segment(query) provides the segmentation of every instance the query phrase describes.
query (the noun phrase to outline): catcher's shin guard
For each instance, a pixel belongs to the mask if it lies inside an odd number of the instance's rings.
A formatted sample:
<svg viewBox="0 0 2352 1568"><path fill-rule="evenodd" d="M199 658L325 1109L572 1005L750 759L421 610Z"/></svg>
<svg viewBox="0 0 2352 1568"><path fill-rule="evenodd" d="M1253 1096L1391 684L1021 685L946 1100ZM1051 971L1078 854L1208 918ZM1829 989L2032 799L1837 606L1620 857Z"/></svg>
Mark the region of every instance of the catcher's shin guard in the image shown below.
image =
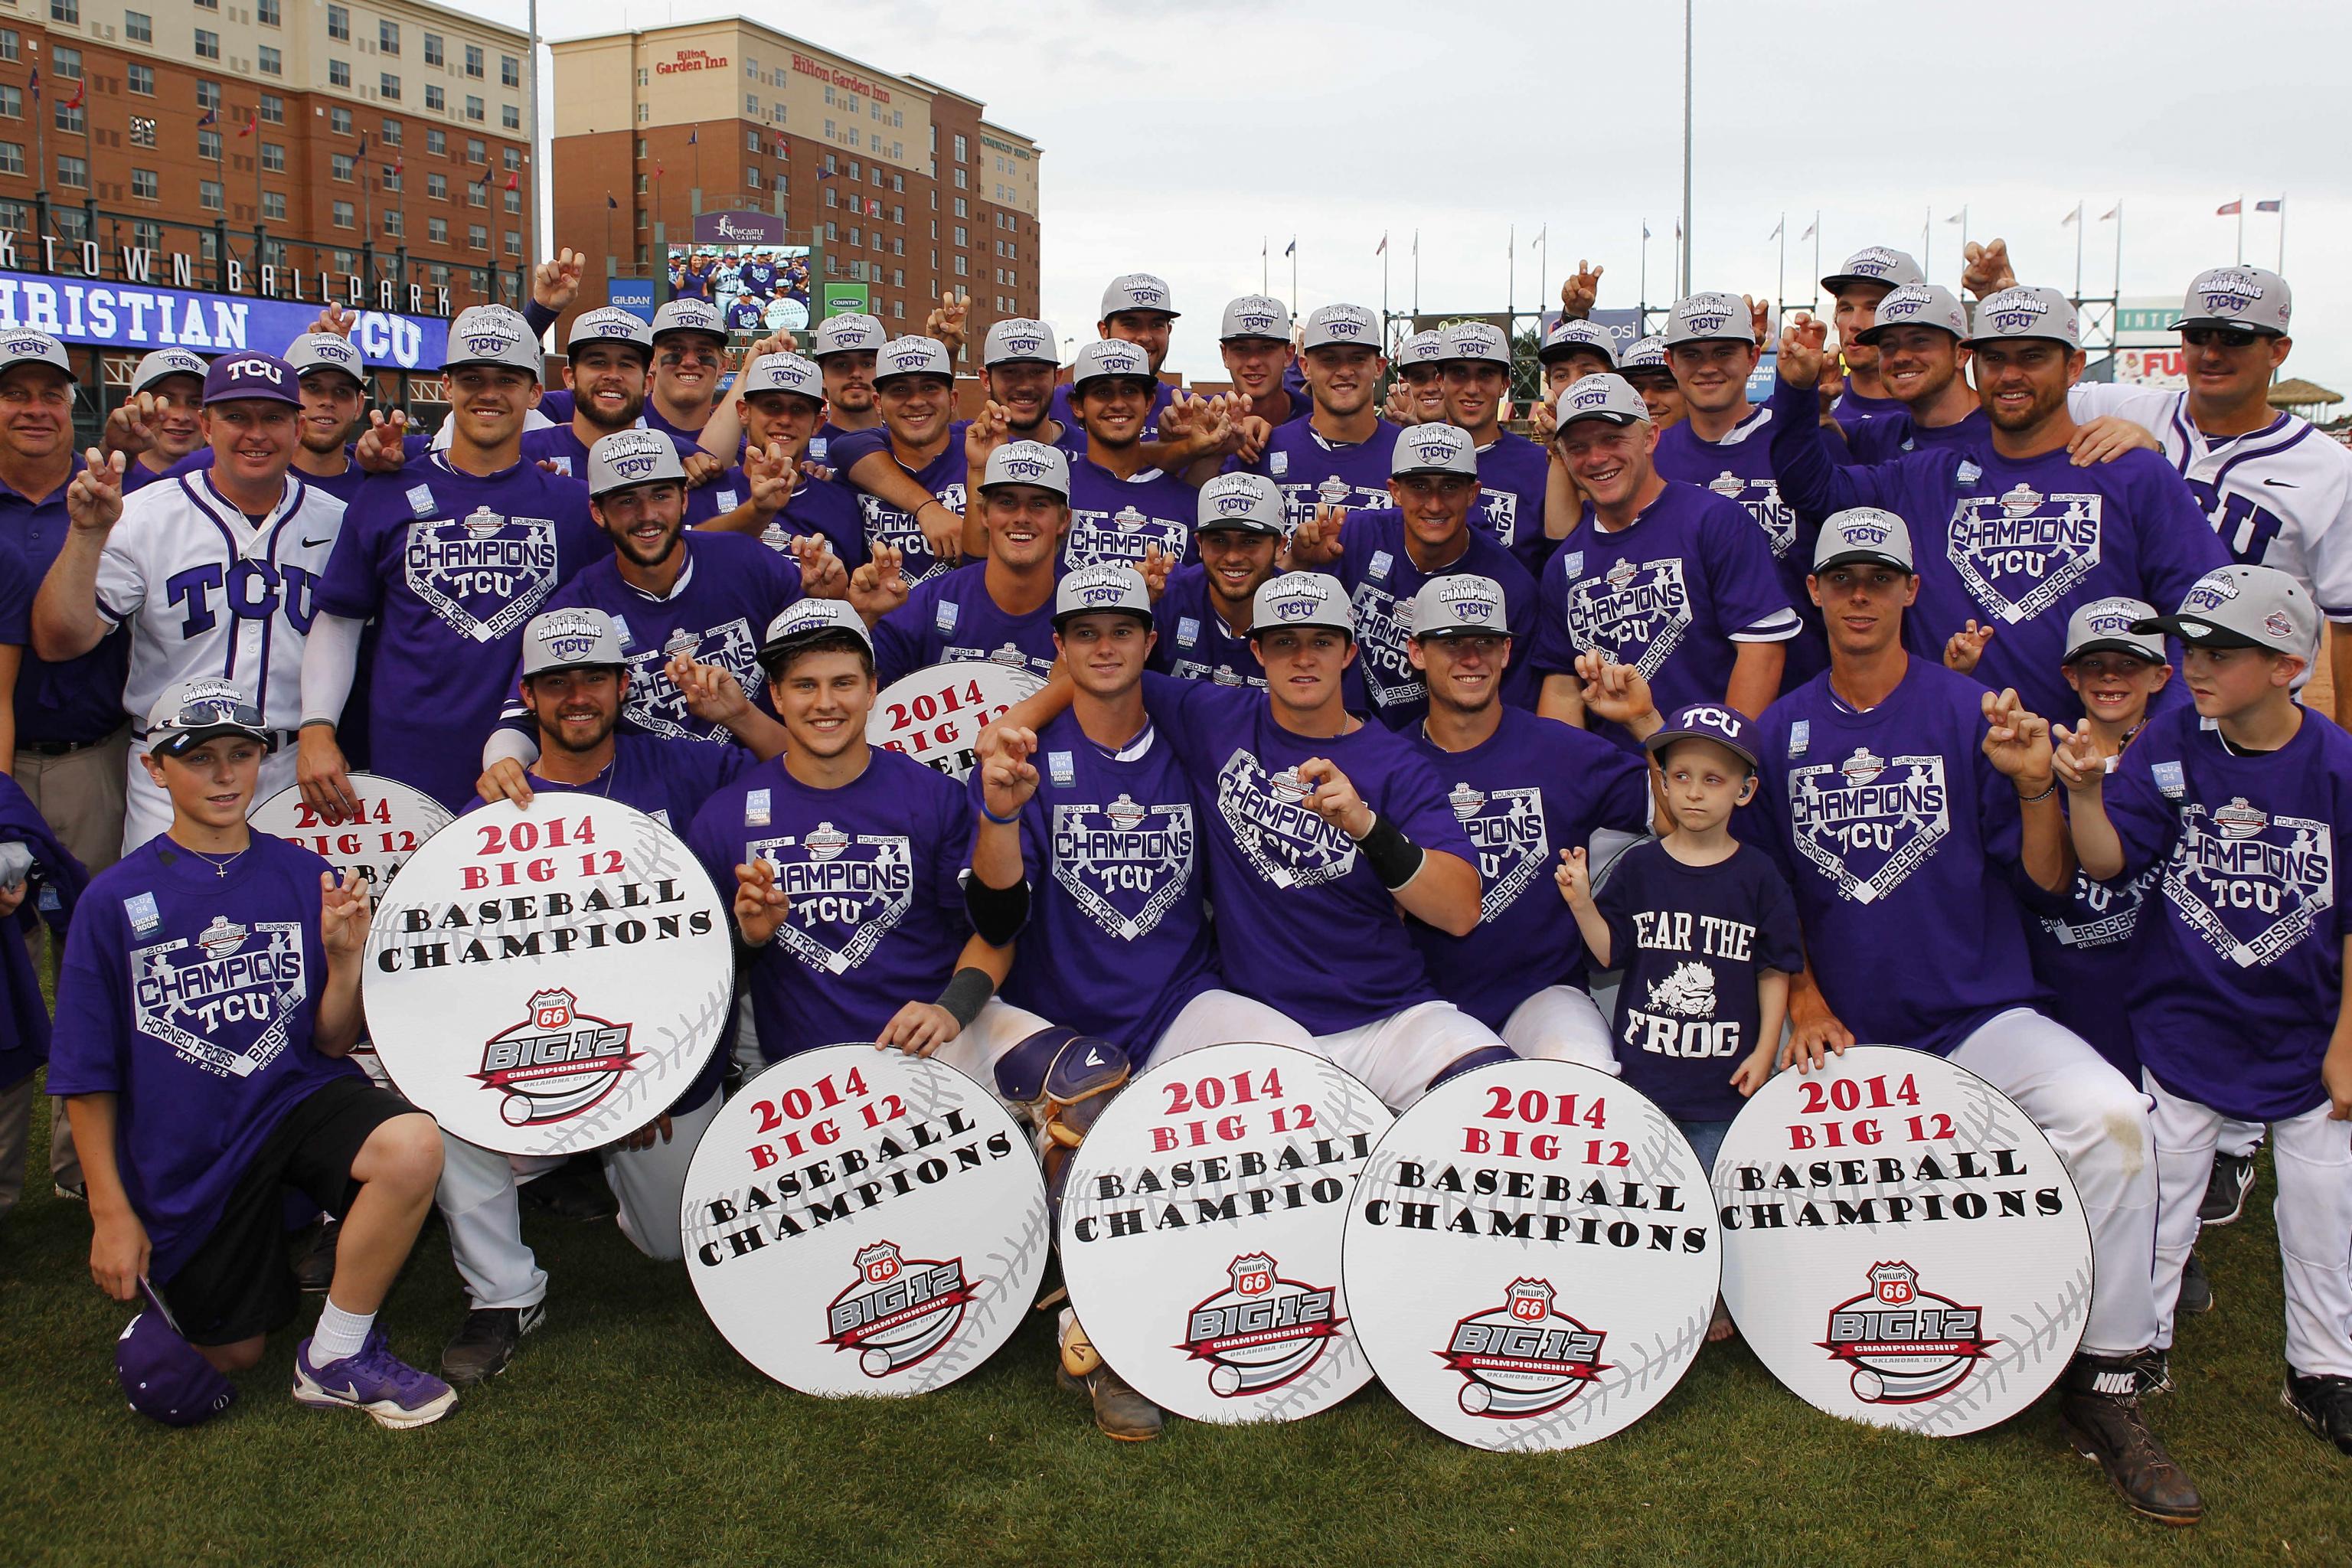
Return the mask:
<svg viewBox="0 0 2352 1568"><path fill-rule="evenodd" d="M1050 1142L1069 1150L1076 1148L1111 1095L1128 1080L1132 1068L1123 1050L1110 1042L1059 1026L1037 1032L1018 1043L995 1064L998 1090L1005 1100L1026 1106L1034 1121Z"/></svg>

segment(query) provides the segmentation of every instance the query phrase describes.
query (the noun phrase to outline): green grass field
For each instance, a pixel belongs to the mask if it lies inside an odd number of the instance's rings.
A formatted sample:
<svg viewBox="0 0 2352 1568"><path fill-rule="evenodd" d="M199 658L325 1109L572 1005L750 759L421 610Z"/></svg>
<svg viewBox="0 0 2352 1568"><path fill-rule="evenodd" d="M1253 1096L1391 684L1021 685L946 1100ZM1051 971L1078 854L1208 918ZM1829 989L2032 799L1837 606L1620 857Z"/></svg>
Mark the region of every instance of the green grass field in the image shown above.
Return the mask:
<svg viewBox="0 0 2352 1568"><path fill-rule="evenodd" d="M1373 1384L1343 1406L1297 1426L1238 1431L1176 1422L1158 1443L1117 1445L1096 1434L1082 1400L1055 1390L1042 1314L988 1366L948 1390L912 1402L817 1403L755 1373L708 1327L680 1267L645 1261L609 1224L583 1227L527 1216L528 1236L553 1279L549 1321L509 1373L433 1427L394 1434L359 1416L304 1411L287 1396L297 1330L281 1334L226 1419L182 1432L131 1415L114 1383L110 1345L130 1311L100 1298L86 1276L87 1212L37 1184L0 1235L0 1564L816 1563L879 1562L1437 1563L1584 1561L1676 1564L2342 1563L2352 1559L2352 1466L2279 1407L2281 1307L2266 1166L2253 1213L2207 1241L2221 1308L2186 1326L2173 1362L2179 1391L2151 1403L2157 1427L2205 1490L2208 1520L2185 1531L2137 1521L2062 1442L2050 1400L1989 1436L1946 1441L1906 1437L1833 1422L1783 1391L1741 1347L1711 1347L1661 1409L1616 1438L1566 1455L1504 1458L1465 1448L1424 1428ZM431 1226L387 1310L394 1348L429 1366L462 1310L445 1233Z"/></svg>

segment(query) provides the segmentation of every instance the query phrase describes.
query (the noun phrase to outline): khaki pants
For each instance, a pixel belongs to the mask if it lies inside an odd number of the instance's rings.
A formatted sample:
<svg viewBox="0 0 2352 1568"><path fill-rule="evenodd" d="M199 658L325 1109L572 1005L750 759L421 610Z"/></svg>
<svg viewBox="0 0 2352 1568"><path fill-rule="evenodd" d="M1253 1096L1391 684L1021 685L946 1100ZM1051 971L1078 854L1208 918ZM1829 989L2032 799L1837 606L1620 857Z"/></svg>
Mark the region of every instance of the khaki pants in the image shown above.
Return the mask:
<svg viewBox="0 0 2352 1568"><path fill-rule="evenodd" d="M14 777L64 845L93 876L120 858L126 805L125 781L130 733L127 725L103 742L60 757L19 749L14 759ZM63 1101L53 1098L50 1169L57 1184L79 1187L83 1180ZM42 938L49 946L45 966L53 982L62 957L61 946L42 926ZM5 1144L5 1115L0 1115L0 1144Z"/></svg>

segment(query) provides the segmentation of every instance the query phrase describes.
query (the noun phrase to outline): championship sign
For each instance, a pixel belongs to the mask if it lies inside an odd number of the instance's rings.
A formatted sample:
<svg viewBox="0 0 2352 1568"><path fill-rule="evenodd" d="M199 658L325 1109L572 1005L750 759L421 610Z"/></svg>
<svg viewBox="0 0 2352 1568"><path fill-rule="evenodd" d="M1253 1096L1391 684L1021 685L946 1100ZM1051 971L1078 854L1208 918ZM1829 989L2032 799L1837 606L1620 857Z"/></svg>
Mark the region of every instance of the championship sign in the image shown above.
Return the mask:
<svg viewBox="0 0 2352 1568"><path fill-rule="evenodd" d="M1393 1119L1376 1095L1344 1069L1295 1048L1265 1044L1222 1044L1168 1059L1128 1085L1102 1114L1070 1161L1060 1209L1059 1247L1072 1308L1105 1362L1154 1404L1200 1422L1229 1423L1297 1420L1349 1397L1371 1376L1353 1332L1340 1276L1340 1244L1349 1197L1367 1156Z"/></svg>
<svg viewBox="0 0 2352 1568"><path fill-rule="evenodd" d="M1368 1163L1345 1229L1345 1273L1358 1335L1381 1382L1412 1413L1447 1436L1493 1451L1538 1451L1575 1447L1607 1437L1640 1419L1670 1394L1702 1346L1719 1284L1718 1235L1705 1174L1683 1135L1654 1104L1617 1079L1581 1064L1529 1058L1474 1071L1440 1085L1398 1119Z"/></svg>
<svg viewBox="0 0 2352 1568"><path fill-rule="evenodd" d="M289 786L254 805L249 813L250 826L313 850L340 870L355 871L379 902L399 868L451 819L451 814L430 795L400 781L363 773L350 773L349 784L360 805L357 816L330 823L322 812L304 801L299 786Z"/></svg>
<svg viewBox="0 0 2352 1568"><path fill-rule="evenodd" d="M683 1194L682 1227L690 1277L704 1309L721 1335L761 1373L801 1392L820 1396L907 1396L945 1386L982 1364L1012 1336L1034 1300L1049 1255L1050 1228L1044 1184L1030 1137L986 1089L945 1064L858 1042L801 1052L767 1068L718 1111L695 1150Z"/></svg>
<svg viewBox="0 0 2352 1568"><path fill-rule="evenodd" d="M2094 1283L2089 1231L2075 1188L2057 1154L2024 1112L1991 1085L1937 1056L1892 1047L1854 1047L1811 1073L1781 1072L1757 1092L1728 1131L1713 1174L1724 1237L1724 1295L1742 1333L1763 1363L1793 1392L1832 1415L1931 1436L1952 1436L1989 1427L2027 1407L2058 1378L2084 1336Z"/></svg>
<svg viewBox="0 0 2352 1568"><path fill-rule="evenodd" d="M867 724L866 741L908 755L959 781L966 779L974 764L980 730L1017 702L1035 692L1044 683L1017 655L1013 663L982 660L951 661L932 666L895 681L877 695Z"/></svg>
<svg viewBox="0 0 2352 1568"><path fill-rule="evenodd" d="M562 1154L600 1148L650 1123L674 1102L706 1066L733 1006L730 916L698 860L656 819L603 796L542 794L530 809L495 802L451 824L414 855L374 911L362 989L378 1056L400 1090L454 1136L508 1154Z"/></svg>

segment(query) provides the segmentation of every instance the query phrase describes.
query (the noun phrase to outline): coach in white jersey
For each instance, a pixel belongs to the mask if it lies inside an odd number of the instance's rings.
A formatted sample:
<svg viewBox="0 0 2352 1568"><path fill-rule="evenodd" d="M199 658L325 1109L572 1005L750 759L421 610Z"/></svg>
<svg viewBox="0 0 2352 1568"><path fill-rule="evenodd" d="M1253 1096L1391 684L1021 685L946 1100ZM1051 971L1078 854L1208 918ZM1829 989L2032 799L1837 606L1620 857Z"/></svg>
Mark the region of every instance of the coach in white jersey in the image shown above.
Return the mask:
<svg viewBox="0 0 2352 1568"><path fill-rule="evenodd" d="M122 465L89 456L89 467L68 493L70 535L43 584L31 617L35 647L44 658L67 659L93 648L114 626L130 626L133 640L123 706L142 719L166 689L181 682L212 677L248 688L278 744L262 762L259 799L294 782L294 749L289 742L300 719L300 665L314 612L313 592L341 526L344 502L289 471L300 439L299 373L278 357L247 351L215 360L204 381L202 427L214 454L211 468L148 485L126 501L121 493ZM134 742L127 786L124 847L135 849L171 826L171 800L144 770Z"/></svg>
<svg viewBox="0 0 2352 1568"><path fill-rule="evenodd" d="M2305 420L2269 405L2271 381L2290 353L2291 290L2279 274L2250 266L2227 266L2201 271L2190 283L2179 321L2189 387L2179 392L2112 384L2078 385L2071 395L2078 414L2118 415L2153 432L2236 562L2271 566L2296 579L2331 622L2352 628L2352 454ZM2337 723L2352 723L2352 629L2327 638Z"/></svg>

